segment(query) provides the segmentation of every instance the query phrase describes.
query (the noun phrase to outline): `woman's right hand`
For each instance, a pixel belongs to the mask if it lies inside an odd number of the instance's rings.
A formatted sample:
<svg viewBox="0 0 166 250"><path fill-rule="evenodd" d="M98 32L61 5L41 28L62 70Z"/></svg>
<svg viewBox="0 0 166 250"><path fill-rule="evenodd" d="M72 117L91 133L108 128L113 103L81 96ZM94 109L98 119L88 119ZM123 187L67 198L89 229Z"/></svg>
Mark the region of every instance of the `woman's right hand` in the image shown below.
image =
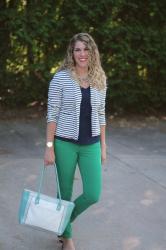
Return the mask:
<svg viewBox="0 0 166 250"><path fill-rule="evenodd" d="M51 148L47 147L46 147L45 151L44 160L44 164L45 166L52 165L54 164L55 160L55 158L54 147L49 147Z"/></svg>

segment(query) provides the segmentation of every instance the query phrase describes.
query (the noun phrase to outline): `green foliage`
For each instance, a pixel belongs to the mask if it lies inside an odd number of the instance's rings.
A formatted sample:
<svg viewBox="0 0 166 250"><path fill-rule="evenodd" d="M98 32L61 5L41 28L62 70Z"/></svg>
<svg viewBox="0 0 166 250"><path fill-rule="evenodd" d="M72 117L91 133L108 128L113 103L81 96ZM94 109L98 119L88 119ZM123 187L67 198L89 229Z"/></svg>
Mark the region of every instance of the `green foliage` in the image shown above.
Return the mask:
<svg viewBox="0 0 166 250"><path fill-rule="evenodd" d="M0 37L1 41L0 52L0 105L9 107L21 105L24 106L33 101L46 102L48 85L54 71L63 58L69 40L75 33L82 32L88 32L93 36L98 45L101 56L102 63L108 78L107 109L114 111L131 111L135 112L156 111L163 110L166 103L166 76L165 72L166 62L166 24L165 19L166 13L166 6L165 1L161 0L157 1L113 0L90 1L86 0L59 0L55 1L51 0L42 1L36 0L1 0L0 5Z"/></svg>

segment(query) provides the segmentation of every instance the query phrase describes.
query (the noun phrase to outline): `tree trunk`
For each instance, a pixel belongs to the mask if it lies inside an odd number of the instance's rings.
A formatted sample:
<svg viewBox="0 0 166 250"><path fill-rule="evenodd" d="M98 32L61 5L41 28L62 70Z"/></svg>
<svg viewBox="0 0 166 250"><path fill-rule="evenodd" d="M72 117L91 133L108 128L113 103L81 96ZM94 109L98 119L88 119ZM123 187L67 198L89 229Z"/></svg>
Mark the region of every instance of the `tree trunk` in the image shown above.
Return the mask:
<svg viewBox="0 0 166 250"><path fill-rule="evenodd" d="M2 13L7 13L8 6L5 0L1 0L0 3L0 9L1 13L0 18L0 54L0 83L3 83L3 85L6 81L7 60L9 55L10 49L10 31L8 25L8 17L4 14Z"/></svg>
<svg viewBox="0 0 166 250"><path fill-rule="evenodd" d="M34 75L33 68L34 60L34 56L33 51L32 44L33 43L29 42L27 44L27 58L29 73L30 78L32 77L33 79ZM26 17L26 26L27 24L26 30L27 28L26 32L30 34L31 32L31 30L29 24L29 20L31 20L31 13L33 6L33 2L35 1L30 0L26 0L26 5L25 9Z"/></svg>

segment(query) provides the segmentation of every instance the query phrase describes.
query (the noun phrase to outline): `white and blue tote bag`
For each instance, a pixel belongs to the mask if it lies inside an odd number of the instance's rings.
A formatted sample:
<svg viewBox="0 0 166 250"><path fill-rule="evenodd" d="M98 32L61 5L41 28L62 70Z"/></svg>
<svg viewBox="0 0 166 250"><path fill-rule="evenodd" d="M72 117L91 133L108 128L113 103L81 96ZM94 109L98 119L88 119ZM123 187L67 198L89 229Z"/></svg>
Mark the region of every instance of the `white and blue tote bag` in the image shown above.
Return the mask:
<svg viewBox="0 0 166 250"><path fill-rule="evenodd" d="M43 166L41 173L38 190L38 192L35 192L30 190L24 189L23 193L22 194L20 206L19 211L19 223L22 224L34 227L35 228L53 232L57 234L58 235L62 235L70 219L71 214L74 208L74 203L70 201L62 200L60 190L57 170L55 165L54 165L56 177L58 196L60 198L55 198L47 196L48 195L41 194L41 189L43 182L44 175L46 167Z"/></svg>

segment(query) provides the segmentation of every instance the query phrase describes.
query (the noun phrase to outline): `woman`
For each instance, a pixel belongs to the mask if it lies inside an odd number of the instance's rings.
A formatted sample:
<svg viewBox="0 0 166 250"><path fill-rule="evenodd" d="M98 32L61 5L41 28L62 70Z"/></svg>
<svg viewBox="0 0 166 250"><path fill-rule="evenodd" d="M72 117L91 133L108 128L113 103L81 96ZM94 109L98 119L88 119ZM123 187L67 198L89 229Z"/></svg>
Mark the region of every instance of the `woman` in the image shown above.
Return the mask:
<svg viewBox="0 0 166 250"><path fill-rule="evenodd" d="M62 235L63 243L62 249L67 250L75 250L72 238L72 228L71 224L77 216L85 210L91 205L95 203L99 200L101 189L101 161L106 160L105 125L105 107L106 85L106 76L101 66L98 49L92 37L86 33L78 33L71 40L68 47L66 56L62 65L50 83L48 96L47 128L45 157L44 158L45 165L50 165L56 162L62 196L63 200L71 200L73 183L76 166L78 164L82 180L83 188L83 193L74 201L75 205L70 222Z"/></svg>

